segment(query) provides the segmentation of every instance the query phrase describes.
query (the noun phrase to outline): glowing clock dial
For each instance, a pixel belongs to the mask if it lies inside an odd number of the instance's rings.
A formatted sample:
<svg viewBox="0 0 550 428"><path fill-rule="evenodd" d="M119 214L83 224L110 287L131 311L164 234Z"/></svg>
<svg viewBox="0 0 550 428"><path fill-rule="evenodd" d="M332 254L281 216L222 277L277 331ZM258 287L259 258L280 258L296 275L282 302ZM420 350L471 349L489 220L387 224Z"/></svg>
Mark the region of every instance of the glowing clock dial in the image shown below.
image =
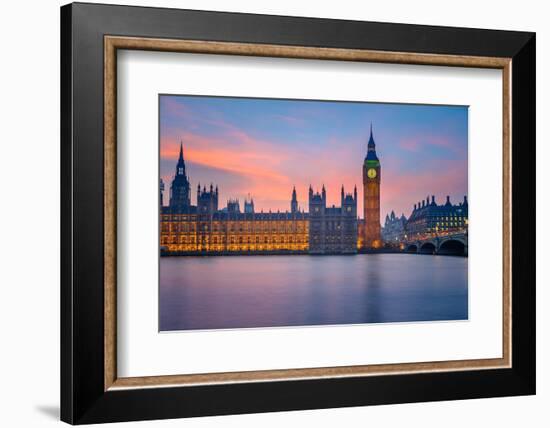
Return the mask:
<svg viewBox="0 0 550 428"><path fill-rule="evenodd" d="M376 177L377 175L376 169L372 168L369 168L367 172L367 176L372 179Z"/></svg>

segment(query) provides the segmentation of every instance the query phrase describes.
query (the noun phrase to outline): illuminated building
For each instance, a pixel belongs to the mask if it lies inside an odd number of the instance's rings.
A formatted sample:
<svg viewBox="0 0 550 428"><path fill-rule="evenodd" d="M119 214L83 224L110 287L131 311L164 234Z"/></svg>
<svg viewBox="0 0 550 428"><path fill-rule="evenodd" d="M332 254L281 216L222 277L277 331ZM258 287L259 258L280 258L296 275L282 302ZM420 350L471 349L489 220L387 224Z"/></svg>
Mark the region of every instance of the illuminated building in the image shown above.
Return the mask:
<svg viewBox="0 0 550 428"><path fill-rule="evenodd" d="M403 214L399 217L395 215L394 210L388 216L387 214L384 225L381 230L381 237L383 242L390 244L397 245L405 238L406 232L407 219Z"/></svg>
<svg viewBox="0 0 550 428"><path fill-rule="evenodd" d="M361 248L379 248L381 245L380 222L380 194L381 172L381 165L376 153L371 124L370 135L367 154L364 160L363 167L363 182L364 222L361 226L362 237Z"/></svg>
<svg viewBox="0 0 550 428"><path fill-rule="evenodd" d="M434 196L416 204L409 218L395 216L394 212L386 216L384 227L380 226L380 199L381 165L377 155L371 126L367 155L363 163L363 183L364 219L357 219L357 188L351 193L346 193L342 185L340 206L327 206L326 190L324 184L321 191L315 193L309 186L308 203L308 213L299 208L297 190L293 187L288 212L256 212L253 198L248 195L244 201L243 212L238 199L229 199L223 208L219 209L219 191L217 186L197 186L196 205L191 205L190 184L186 171L182 144L170 189L169 206L163 206L165 184L161 178L159 182L160 218L160 242L162 254L247 253L351 254L361 250L376 249L388 244L398 245L404 241L430 235L445 234L468 229L468 202L465 195L463 202L453 206L448 195L445 205L437 205Z"/></svg>
<svg viewBox="0 0 550 428"><path fill-rule="evenodd" d="M460 231L467 229L468 221L468 203L466 195L461 203L454 205L450 202L450 197L446 196L446 203L442 205L437 205L435 201L435 196L432 195L431 202L429 197L415 205L406 225L407 235L411 238L418 235L422 235L453 232Z"/></svg>
<svg viewBox="0 0 550 428"><path fill-rule="evenodd" d="M298 209L296 193L295 188L292 193L291 208L294 212L254 212L254 201L250 198L244 201L244 212L241 212L238 199L228 199L227 206L220 210L218 207L219 191L212 183L209 187L197 185L197 205L191 205L189 195L189 180L185 172L185 165L183 157L183 149L180 145L180 152L175 174L170 189L170 202L168 206L162 206L160 216L160 244L162 254L247 253L307 253L309 249L309 225L308 214ZM162 205L162 192L165 184L160 180L160 199Z"/></svg>
<svg viewBox="0 0 550 428"><path fill-rule="evenodd" d="M302 212L294 214L288 213L247 213L218 211L210 214L163 214L161 221L161 248L167 253L195 253L212 252L216 253L235 252L273 252L306 253L308 249L308 223L307 214Z"/></svg>
<svg viewBox="0 0 550 428"><path fill-rule="evenodd" d="M219 189L212 184L208 187L197 185L197 205L191 205L189 180L186 174L182 145L180 151L175 174L170 189L170 204L166 206L161 206L160 221L160 239L161 255L246 253L346 254L357 253L357 189L351 194L346 194L343 185L341 191L341 206L326 206L326 191L323 185L322 193L314 194L311 185L309 191L309 213L299 209L296 189L293 188L290 201L290 212L255 212L254 201L249 196L244 202L244 212L241 212L239 199L228 199L226 207L219 209ZM164 183L160 180L160 199L162 204Z"/></svg>

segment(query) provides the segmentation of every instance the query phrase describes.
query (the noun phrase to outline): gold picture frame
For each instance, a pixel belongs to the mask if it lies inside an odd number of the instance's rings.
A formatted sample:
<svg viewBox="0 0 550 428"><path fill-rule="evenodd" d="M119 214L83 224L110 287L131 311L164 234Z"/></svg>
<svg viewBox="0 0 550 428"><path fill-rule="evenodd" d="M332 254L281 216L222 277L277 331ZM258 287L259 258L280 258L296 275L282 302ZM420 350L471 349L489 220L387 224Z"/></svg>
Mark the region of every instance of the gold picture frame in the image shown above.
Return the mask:
<svg viewBox="0 0 550 428"><path fill-rule="evenodd" d="M332 378L452 371L510 368L512 361L512 301L511 282L512 274L511 195L512 187L511 148L511 106L512 58L459 55L431 54L297 46L134 37L105 35L104 40L104 327L104 390L206 385L253 382ZM117 50L137 50L208 54L213 55L232 55L327 60L484 68L498 69L502 71L503 177L503 277L502 292L503 299L502 342L502 358L413 363L385 364L235 372L139 377L118 377L116 363L117 359L116 282L116 176L116 120Z"/></svg>

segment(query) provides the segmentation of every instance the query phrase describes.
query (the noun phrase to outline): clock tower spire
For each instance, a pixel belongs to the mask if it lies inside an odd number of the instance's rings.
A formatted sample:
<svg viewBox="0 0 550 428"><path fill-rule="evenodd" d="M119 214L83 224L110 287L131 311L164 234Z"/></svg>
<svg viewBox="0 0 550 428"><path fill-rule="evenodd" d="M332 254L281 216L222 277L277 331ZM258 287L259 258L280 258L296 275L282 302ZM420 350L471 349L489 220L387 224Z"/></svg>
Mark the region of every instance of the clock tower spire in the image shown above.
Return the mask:
<svg viewBox="0 0 550 428"><path fill-rule="evenodd" d="M381 165L376 153L371 122L367 154L364 160L363 167L363 198L364 208L363 248L377 248L381 246L380 231L380 193Z"/></svg>

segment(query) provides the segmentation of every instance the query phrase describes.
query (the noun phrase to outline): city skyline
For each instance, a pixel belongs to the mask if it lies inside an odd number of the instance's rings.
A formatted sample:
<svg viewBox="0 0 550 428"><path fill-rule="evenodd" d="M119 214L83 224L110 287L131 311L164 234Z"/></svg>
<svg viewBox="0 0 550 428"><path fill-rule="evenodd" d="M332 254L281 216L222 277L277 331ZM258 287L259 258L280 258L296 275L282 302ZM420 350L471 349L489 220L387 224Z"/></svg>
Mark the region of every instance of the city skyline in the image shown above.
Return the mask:
<svg viewBox="0 0 550 428"><path fill-rule="evenodd" d="M307 211L307 197L310 184L316 192L324 185L327 191L327 205L339 205L342 184L347 193L352 193L355 186L362 188L361 170L357 167L366 152L371 120L379 156L385 160L382 172L383 188L381 195L381 222L390 211L409 217L414 204L434 193L439 201L447 195L457 202L467 194L467 107L461 107L260 99L183 96L164 96L160 97L160 157L161 177L167 186L171 182L181 142L183 143L185 160L191 183L192 201L196 198L197 185L209 187L211 183L219 188L221 206L229 199L239 199L241 206L247 196L253 197L257 211L289 212L292 189L296 187L300 209ZM359 197L357 212L362 214L362 201Z"/></svg>

